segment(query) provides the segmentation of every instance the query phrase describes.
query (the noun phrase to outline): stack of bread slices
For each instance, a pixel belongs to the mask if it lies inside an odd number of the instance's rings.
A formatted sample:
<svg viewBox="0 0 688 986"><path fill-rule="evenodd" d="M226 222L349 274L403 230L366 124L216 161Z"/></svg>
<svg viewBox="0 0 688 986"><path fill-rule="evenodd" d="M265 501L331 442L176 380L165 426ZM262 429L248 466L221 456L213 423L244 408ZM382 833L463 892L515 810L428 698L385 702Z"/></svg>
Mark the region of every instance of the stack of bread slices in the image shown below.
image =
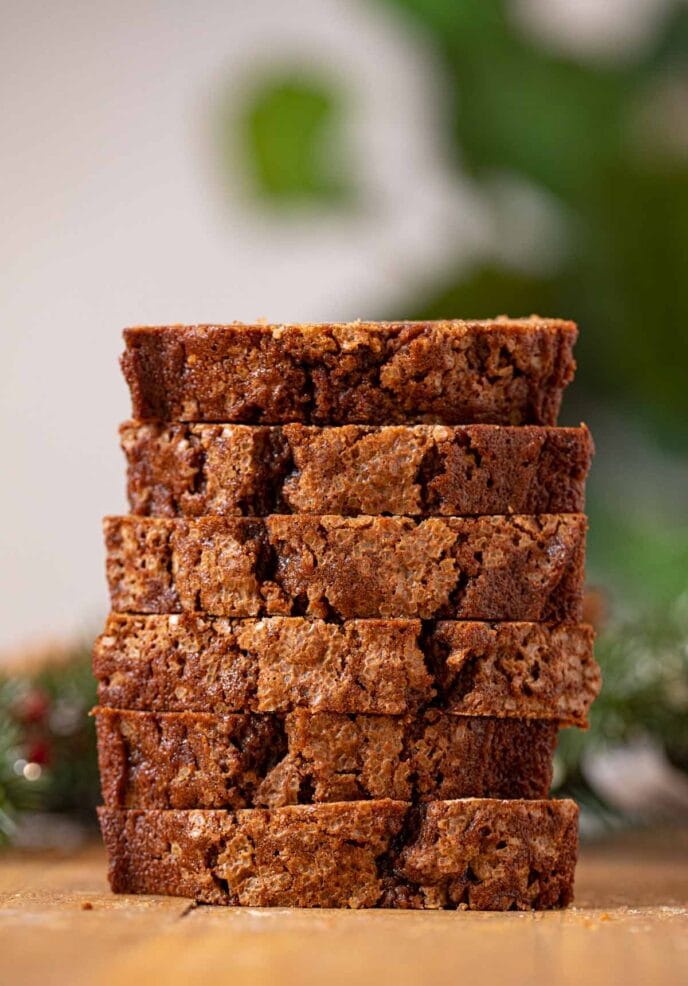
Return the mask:
<svg viewBox="0 0 688 986"><path fill-rule="evenodd" d="M593 448L587 429L555 427L563 390L574 374L575 324L533 317L487 321L142 327L126 330L123 370L131 391L134 419L122 426L131 515L105 519L107 570L113 610L93 654L100 704L96 714L104 807L99 812L115 892L178 894L204 903L257 906L536 909L565 906L572 898L579 823L574 802L548 799L558 728L583 726L600 684L591 628L581 623L585 543L584 488Z"/></svg>

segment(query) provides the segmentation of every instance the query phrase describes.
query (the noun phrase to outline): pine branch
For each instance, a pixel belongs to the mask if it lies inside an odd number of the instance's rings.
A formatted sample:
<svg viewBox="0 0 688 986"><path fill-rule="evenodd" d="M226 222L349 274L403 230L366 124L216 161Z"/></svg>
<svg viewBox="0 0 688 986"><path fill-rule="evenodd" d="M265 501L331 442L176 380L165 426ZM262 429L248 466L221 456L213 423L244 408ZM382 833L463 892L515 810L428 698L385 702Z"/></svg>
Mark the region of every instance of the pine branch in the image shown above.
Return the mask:
<svg viewBox="0 0 688 986"><path fill-rule="evenodd" d="M662 746L673 765L688 773L688 593L667 609L642 613L612 626L600 634L595 651L603 672L603 688L590 713L590 729L586 732L571 729L562 731L557 752L556 769L558 795L567 794L585 802L593 813L603 817L610 809L593 789L585 775L583 760L584 753L621 745L639 737L650 737Z"/></svg>
<svg viewBox="0 0 688 986"><path fill-rule="evenodd" d="M36 672L0 678L0 844L12 841L18 817L25 811L58 811L92 819L99 790L94 728L89 712L95 703L95 684L90 667L90 656L86 648L79 648L71 658L47 665Z"/></svg>

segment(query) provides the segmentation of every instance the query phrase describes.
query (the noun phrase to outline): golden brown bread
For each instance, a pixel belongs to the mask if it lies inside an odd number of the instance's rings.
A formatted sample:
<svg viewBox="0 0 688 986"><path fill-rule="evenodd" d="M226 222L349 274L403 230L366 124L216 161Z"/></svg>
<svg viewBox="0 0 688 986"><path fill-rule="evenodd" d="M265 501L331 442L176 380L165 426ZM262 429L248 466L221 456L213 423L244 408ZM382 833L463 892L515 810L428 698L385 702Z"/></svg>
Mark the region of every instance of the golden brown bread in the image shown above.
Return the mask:
<svg viewBox="0 0 688 986"><path fill-rule="evenodd" d="M467 799L411 807L406 803L389 800L233 811L127 811L99 808L100 823L109 856L109 879L114 892L183 895L204 903L261 907L440 908L494 910L548 909L566 906L571 901L578 842L578 809L573 801L511 801Z"/></svg>
<svg viewBox="0 0 688 986"><path fill-rule="evenodd" d="M554 626L514 622L500 623L404 620L347 620L341 624L295 617L252 619L213 618L200 614L138 616L112 613L95 645L93 666L101 705L145 711L195 711L222 714L245 711L286 712L296 709L346 713L407 714L432 704L457 713L557 720L564 724L585 726L589 707L600 689L600 671L593 657L593 630L587 625Z"/></svg>
<svg viewBox="0 0 688 986"><path fill-rule="evenodd" d="M303 422L317 424L434 422L555 425L563 391L574 375L575 365L572 353L577 336L575 323L533 316L528 319L498 318L490 321L368 322L278 325L254 324L137 327L126 330L122 368L131 392L133 417L185 421L220 421L244 423Z"/></svg>
<svg viewBox="0 0 688 986"><path fill-rule="evenodd" d="M112 808L243 808L387 798L422 802L466 797L543 798L548 795L558 726L557 722L457 715L431 710L414 717L402 717L299 712L283 714L242 713L219 716L197 713L156 713L123 711L101 708L96 710L99 761L103 801Z"/></svg>
<svg viewBox="0 0 688 986"><path fill-rule="evenodd" d="M358 425L322 428L295 424L274 427L231 424L192 424L131 420L120 427L121 444L127 458L129 503L133 514L155 516L262 516L274 513L432 515L443 516L582 512L585 500L585 482L594 447L587 427L567 428L426 425L377 427Z"/></svg>
<svg viewBox="0 0 688 986"><path fill-rule="evenodd" d="M105 518L107 569L113 609L120 612L147 613L205 612L217 616L299 615L339 620L360 617L545 621L570 623L580 621L587 519L581 514L464 518L357 517L277 515L261 519L206 517L191 520L127 517Z"/></svg>

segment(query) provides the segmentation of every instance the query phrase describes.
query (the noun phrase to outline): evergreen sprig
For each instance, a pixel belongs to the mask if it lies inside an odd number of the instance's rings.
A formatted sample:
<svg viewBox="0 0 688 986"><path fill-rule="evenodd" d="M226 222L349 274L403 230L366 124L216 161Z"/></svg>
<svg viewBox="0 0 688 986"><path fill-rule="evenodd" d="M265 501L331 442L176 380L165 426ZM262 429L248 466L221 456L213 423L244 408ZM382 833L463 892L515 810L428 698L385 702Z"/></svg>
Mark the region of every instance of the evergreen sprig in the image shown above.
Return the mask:
<svg viewBox="0 0 688 986"><path fill-rule="evenodd" d="M23 672L0 677L0 844L10 842L15 834L17 819L26 811L61 812L91 820L99 792L94 726L88 713L95 703L95 683L91 672L89 652L84 646L67 658L50 662L33 672Z"/></svg>
<svg viewBox="0 0 688 986"><path fill-rule="evenodd" d="M660 745L674 766L688 772L688 594L684 594L671 607L638 613L612 625L600 634L596 647L596 655L603 672L603 690L590 711L590 728L587 732L571 729L562 732L557 753L558 794L569 794L586 803L593 812L603 815L608 808L592 788L584 769L584 754L619 746L641 738L650 738Z"/></svg>
<svg viewBox="0 0 688 986"><path fill-rule="evenodd" d="M22 753L21 730L11 711L17 700L18 690L16 682L9 680L0 681L0 845L11 840L16 830L16 819L19 813L37 808L40 800L40 791L38 785L26 779L21 769L23 757Z"/></svg>

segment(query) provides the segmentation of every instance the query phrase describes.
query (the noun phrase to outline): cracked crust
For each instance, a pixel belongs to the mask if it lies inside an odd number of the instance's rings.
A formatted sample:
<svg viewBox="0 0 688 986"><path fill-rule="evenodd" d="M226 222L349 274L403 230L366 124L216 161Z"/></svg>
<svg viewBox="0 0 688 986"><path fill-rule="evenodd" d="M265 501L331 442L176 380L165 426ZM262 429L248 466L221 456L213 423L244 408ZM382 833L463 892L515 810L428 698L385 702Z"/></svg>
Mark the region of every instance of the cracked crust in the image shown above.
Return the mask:
<svg viewBox="0 0 688 986"><path fill-rule="evenodd" d="M124 333L125 351L120 362L132 396L133 417L185 421L223 421L243 423L299 422L319 424L431 422L555 425L564 389L576 370L572 352L578 333L573 322L533 317L528 319L477 321L327 323L316 325L243 324L128 328Z"/></svg>
<svg viewBox="0 0 688 986"><path fill-rule="evenodd" d="M296 617L249 619L214 618L196 614L139 616L112 614L94 648L93 666L100 705L144 711L193 711L223 714L242 711L287 712L301 707L310 711L396 715L411 713L430 703L456 713L556 720L563 724L585 726L588 709L600 689L600 671L593 657L593 629L587 625L559 626L531 623L436 622L423 624L418 620L352 620L339 624Z"/></svg>
<svg viewBox="0 0 688 986"><path fill-rule="evenodd" d="M581 616L586 520L582 514L465 518L429 518L419 522L407 517L272 516L262 519L204 517L187 521L130 517L105 518L107 573L113 609L121 612L152 613L201 611L220 616L299 615L337 620L360 617L403 617L578 622Z"/></svg>
<svg viewBox="0 0 688 986"><path fill-rule="evenodd" d="M578 808L572 801L511 801L468 799L436 802L413 808L405 803L389 800L237 811L127 811L99 808L99 819L109 857L109 877L113 892L188 896L202 903L250 906L438 908L489 910L553 909L571 903L578 844Z"/></svg>
<svg viewBox="0 0 688 986"><path fill-rule="evenodd" d="M470 797L538 799L548 796L558 723L533 720L458 716L433 710L414 718L296 712L285 715L246 713L220 717L198 713L149 713L103 709L95 709L103 802L110 807L153 809L273 808L288 805L390 798L418 802Z"/></svg>
<svg viewBox="0 0 688 986"><path fill-rule="evenodd" d="M588 428L563 428L431 425L374 427L357 425L323 428L295 424L275 427L147 422L125 422L119 431L128 466L128 497L133 514L156 516L264 516L272 513L438 515L477 515L581 512L584 508L585 481L594 449Z"/></svg>

